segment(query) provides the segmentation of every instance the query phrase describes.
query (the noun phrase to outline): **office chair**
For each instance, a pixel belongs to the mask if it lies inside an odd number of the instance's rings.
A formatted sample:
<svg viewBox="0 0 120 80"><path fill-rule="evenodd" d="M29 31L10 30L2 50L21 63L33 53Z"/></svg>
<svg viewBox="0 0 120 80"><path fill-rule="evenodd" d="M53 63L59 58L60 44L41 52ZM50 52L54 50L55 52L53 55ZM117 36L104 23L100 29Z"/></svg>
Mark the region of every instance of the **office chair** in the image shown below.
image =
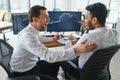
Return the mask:
<svg viewBox="0 0 120 80"><path fill-rule="evenodd" d="M95 52L94 53L88 60L85 64L81 70L76 64L75 64L71 61L70 60L66 61L67 65L71 65L72 67L73 68L78 71L79 75L79 79L77 78L76 80L111 80L111 77L109 67L110 61L111 59L118 50L119 50L120 46L120 45L115 45L117 46L108 47L110 48L102 49L98 50ZM69 75L65 74L66 78L69 80L71 80L67 77L69 77ZM67 72L67 68L65 69L63 69L65 73L68 73Z"/></svg>
<svg viewBox="0 0 120 80"><path fill-rule="evenodd" d="M27 75L19 77L12 77L13 75L10 69L10 63L9 65L11 57L11 56L13 52L13 47L10 45L4 40L0 39L0 65L4 68L8 75L8 76L7 80L57 80L49 76L41 74L39 78L39 76L30 75Z"/></svg>
<svg viewBox="0 0 120 80"><path fill-rule="evenodd" d="M12 77L12 74L10 70L10 64L9 64L11 56L13 51L13 47L10 45L5 41L1 39L0 40L0 65L4 68L8 75L8 76L7 80L28 80L26 79L31 80L40 80L38 76L31 76L31 75L19 77Z"/></svg>
<svg viewBox="0 0 120 80"><path fill-rule="evenodd" d="M9 64L11 56L13 51L13 47L8 44L8 43L1 39L0 40L0 64L5 70L8 74L9 77L11 77L10 70L10 65Z"/></svg>

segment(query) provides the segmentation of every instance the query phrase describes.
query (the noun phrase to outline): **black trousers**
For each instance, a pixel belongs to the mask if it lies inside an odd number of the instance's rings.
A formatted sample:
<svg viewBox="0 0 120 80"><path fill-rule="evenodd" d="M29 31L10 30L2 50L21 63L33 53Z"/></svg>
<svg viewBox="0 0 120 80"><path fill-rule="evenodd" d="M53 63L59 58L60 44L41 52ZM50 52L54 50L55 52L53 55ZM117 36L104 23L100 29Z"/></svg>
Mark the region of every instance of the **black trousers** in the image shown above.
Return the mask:
<svg viewBox="0 0 120 80"><path fill-rule="evenodd" d="M65 77L68 78L70 76L68 75L67 74L67 73L71 74L69 75L72 76L77 79L80 79L80 75L79 71L70 65L67 61L63 61L62 63L61 61L61 66L63 70L65 73ZM80 57L78 57L72 60L71 61L77 65L78 65L78 58Z"/></svg>
<svg viewBox="0 0 120 80"><path fill-rule="evenodd" d="M16 77L28 75L38 75L39 76L43 75L50 76L56 79L57 80L57 76L60 64L59 62L53 63L49 63L45 61L38 61L35 67L28 71L24 72L13 72L13 76ZM42 79L41 78L41 80L42 80Z"/></svg>

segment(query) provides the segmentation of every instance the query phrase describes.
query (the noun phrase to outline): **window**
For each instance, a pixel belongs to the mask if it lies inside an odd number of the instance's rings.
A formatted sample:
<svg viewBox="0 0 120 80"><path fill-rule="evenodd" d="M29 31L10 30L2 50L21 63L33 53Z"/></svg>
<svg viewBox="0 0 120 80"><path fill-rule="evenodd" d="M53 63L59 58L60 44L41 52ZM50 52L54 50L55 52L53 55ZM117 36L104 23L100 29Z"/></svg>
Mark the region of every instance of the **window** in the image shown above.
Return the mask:
<svg viewBox="0 0 120 80"><path fill-rule="evenodd" d="M10 0L11 2L11 12L13 13L16 12L14 13L19 12L28 12L28 0Z"/></svg>
<svg viewBox="0 0 120 80"><path fill-rule="evenodd" d="M3 10L7 10L7 7L6 0L0 0L0 11Z"/></svg>
<svg viewBox="0 0 120 80"><path fill-rule="evenodd" d="M43 5L43 0L30 0L31 2L31 6L38 5L44 6Z"/></svg>

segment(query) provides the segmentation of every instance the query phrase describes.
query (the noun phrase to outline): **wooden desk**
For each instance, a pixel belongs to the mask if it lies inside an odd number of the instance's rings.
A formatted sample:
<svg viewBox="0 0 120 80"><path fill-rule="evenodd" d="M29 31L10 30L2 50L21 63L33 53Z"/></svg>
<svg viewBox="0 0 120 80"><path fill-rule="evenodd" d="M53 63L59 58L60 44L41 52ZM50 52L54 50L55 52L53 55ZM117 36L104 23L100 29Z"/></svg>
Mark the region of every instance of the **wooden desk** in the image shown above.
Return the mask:
<svg viewBox="0 0 120 80"><path fill-rule="evenodd" d="M43 44L45 45L45 46L49 48L54 47L66 46L63 44L58 43L60 42L47 42ZM75 41L73 42L71 43L74 44L77 42Z"/></svg>
<svg viewBox="0 0 120 80"><path fill-rule="evenodd" d="M116 25L117 21L118 20L114 19L107 18L106 20L106 24L112 24L112 28L116 28Z"/></svg>
<svg viewBox="0 0 120 80"><path fill-rule="evenodd" d="M10 29L12 27L12 23L3 21L0 21L0 32L1 30L3 34L3 38L6 42L6 39L4 31L6 29Z"/></svg>
<svg viewBox="0 0 120 80"><path fill-rule="evenodd" d="M0 21L0 30L3 30L8 29L12 27L12 23L3 21Z"/></svg>
<svg viewBox="0 0 120 80"><path fill-rule="evenodd" d="M114 22L106 22L106 24L112 24L112 28L116 28L116 24L118 23Z"/></svg>
<svg viewBox="0 0 120 80"><path fill-rule="evenodd" d="M51 47L55 47L64 46L64 45L57 42L47 42L43 44L45 45L45 46L49 48Z"/></svg>

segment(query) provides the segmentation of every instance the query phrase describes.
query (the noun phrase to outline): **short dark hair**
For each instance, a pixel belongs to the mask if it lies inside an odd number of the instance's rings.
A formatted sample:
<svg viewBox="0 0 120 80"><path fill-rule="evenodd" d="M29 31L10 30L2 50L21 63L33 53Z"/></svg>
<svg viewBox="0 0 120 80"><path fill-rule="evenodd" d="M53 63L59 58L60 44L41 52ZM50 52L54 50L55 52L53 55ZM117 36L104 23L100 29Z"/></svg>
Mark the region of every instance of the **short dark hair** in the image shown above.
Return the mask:
<svg viewBox="0 0 120 80"><path fill-rule="evenodd" d="M89 10L92 17L97 17L98 20L101 25L105 26L105 24L107 16L107 9L105 5L101 3L94 3L94 4L87 6L86 9L88 12Z"/></svg>
<svg viewBox="0 0 120 80"><path fill-rule="evenodd" d="M33 22L32 18L35 17L39 17L40 15L40 10L47 10L46 7L38 5L36 5L32 7L29 9L29 15L28 13L29 19L30 20L28 21Z"/></svg>

